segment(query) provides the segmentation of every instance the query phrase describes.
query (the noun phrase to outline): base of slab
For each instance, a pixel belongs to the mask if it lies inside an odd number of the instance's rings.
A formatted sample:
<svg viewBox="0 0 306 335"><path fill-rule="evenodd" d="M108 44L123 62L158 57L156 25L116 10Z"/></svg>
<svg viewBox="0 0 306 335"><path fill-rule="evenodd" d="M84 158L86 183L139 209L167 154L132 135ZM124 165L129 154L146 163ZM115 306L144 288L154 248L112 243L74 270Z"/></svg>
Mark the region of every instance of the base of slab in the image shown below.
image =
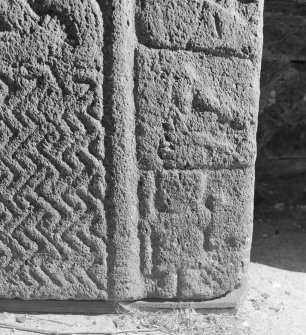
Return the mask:
<svg viewBox="0 0 306 335"><path fill-rule="evenodd" d="M230 313L234 315L246 296L247 290L246 282L243 286L224 296L216 299L202 301L198 300L188 301L181 301L147 300L131 302L111 302L95 300L90 301L64 300L40 300L0 299L0 312L23 313L42 313L55 314L59 313L72 314L113 314L129 312L136 310L151 312L168 312L174 310L181 309L192 308L199 313L206 314L212 313L216 314L225 313Z"/></svg>

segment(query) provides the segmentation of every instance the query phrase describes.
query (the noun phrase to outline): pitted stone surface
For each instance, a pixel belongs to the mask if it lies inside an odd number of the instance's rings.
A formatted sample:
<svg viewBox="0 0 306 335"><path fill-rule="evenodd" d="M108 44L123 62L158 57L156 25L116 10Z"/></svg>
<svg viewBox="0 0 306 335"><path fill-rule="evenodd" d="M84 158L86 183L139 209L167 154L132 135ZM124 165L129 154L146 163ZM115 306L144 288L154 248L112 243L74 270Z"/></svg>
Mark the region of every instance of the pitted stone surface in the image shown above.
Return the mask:
<svg viewBox="0 0 306 335"><path fill-rule="evenodd" d="M106 224L103 203L105 188L105 173L103 165L103 143L104 131L101 124L102 106L103 23L99 7L92 1L8 1L0 0L1 31L0 36L0 81L1 91L0 140L0 209L1 231L0 240L1 250L0 297L40 298L106 298L107 267L106 262Z"/></svg>
<svg viewBox="0 0 306 335"><path fill-rule="evenodd" d="M229 292L240 285L247 273L252 229L254 170L256 151L256 135L259 92L259 78L262 41L262 3L255 1L149 1L139 1L136 13L136 32L140 44L136 50L135 88L137 156L139 167L142 172L139 188L140 228L142 267L148 296L163 298L212 298Z"/></svg>
<svg viewBox="0 0 306 335"><path fill-rule="evenodd" d="M140 167L144 169L176 168L183 169L214 168L240 168L254 164L256 152L256 115L253 110L257 108L259 98L258 81L258 70L250 60L210 56L200 53L182 51L154 50L141 46L136 51L137 77L136 95L137 119L138 156Z"/></svg>
<svg viewBox="0 0 306 335"><path fill-rule="evenodd" d="M140 43L155 48L164 48L174 50L181 49L195 51L204 51L210 53L221 53L228 57L232 55L243 58L258 57L258 52L261 48L261 40L258 28L261 24L262 6L261 2L256 0L234 0L230 1L226 0L190 0L186 1L166 0L139 0L137 8L137 23L136 21L137 32Z"/></svg>
<svg viewBox="0 0 306 335"><path fill-rule="evenodd" d="M147 293L149 297L172 298L176 296L180 298L212 298L230 291L243 280L248 265L252 226L253 192L254 174L253 169L236 170L203 171L199 170L187 171L166 171L155 174L152 170L144 172L140 181L140 205L143 210L141 214L140 229L140 237L142 244L142 269L146 281Z"/></svg>
<svg viewBox="0 0 306 335"><path fill-rule="evenodd" d="M259 96L259 72L262 38L262 1L233 1L181 0L177 1L125 0L121 1L79 0L0 0L0 230L0 296L8 298L132 300L146 298L210 299L218 297L240 286L246 275L249 260L252 220L256 122Z"/></svg>

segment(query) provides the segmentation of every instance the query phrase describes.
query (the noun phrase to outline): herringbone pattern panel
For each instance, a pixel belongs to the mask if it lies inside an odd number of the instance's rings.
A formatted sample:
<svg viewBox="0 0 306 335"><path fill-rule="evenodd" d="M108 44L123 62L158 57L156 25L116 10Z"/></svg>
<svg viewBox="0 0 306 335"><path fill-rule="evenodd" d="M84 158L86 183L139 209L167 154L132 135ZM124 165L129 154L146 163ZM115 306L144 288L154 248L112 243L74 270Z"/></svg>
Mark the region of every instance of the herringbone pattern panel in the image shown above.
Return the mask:
<svg viewBox="0 0 306 335"><path fill-rule="evenodd" d="M75 298L106 297L106 227L103 205L105 186L103 161L104 133L101 122L102 114L102 27L101 16L94 1L45 1L12 1L0 0L0 52L0 256L1 262L0 277L1 297L46 298Z"/></svg>

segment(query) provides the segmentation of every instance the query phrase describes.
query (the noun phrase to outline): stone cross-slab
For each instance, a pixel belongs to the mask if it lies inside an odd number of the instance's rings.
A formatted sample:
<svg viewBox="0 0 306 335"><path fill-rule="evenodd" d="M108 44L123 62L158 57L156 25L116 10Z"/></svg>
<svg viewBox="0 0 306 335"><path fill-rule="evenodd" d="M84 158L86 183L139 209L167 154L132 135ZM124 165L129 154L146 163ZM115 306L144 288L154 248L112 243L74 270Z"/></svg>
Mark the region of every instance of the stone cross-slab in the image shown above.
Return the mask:
<svg viewBox="0 0 306 335"><path fill-rule="evenodd" d="M211 299L221 296L240 286L245 279L248 267L252 229L254 173L260 66L262 43L263 0L0 0L0 298L133 300L147 298Z"/></svg>

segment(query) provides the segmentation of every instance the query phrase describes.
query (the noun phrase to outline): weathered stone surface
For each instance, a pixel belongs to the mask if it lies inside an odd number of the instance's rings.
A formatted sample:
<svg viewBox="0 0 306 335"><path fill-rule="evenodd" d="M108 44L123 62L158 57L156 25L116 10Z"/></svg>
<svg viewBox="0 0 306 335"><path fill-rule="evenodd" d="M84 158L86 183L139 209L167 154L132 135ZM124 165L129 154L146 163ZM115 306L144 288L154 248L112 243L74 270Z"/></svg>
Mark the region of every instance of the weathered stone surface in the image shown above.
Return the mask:
<svg viewBox="0 0 306 335"><path fill-rule="evenodd" d="M205 299L218 297L240 286L245 276L249 257L252 223L256 120L259 95L259 73L262 37L262 1L146 1L0 0L0 223L0 297L35 299L83 299L130 300L145 298Z"/></svg>
<svg viewBox="0 0 306 335"><path fill-rule="evenodd" d="M258 52L261 48L261 39L258 27L261 23L260 2L256 1L242 1L238 0L230 1L223 0L219 1L203 0L175 1L177 0L140 0L136 12L138 21L136 23L138 36L140 43L156 48L177 49L181 49L195 51L205 51L211 53L225 53L227 57L234 55L240 57L258 57Z"/></svg>
<svg viewBox="0 0 306 335"><path fill-rule="evenodd" d="M147 296L163 298L214 298L232 290L240 284L244 278L248 264L252 227L253 192L254 170L250 169L222 170L217 171L199 170L186 171L180 170L165 171L154 174L154 171L144 171L140 179L139 194L141 212L140 229L142 272L145 277Z"/></svg>
<svg viewBox="0 0 306 335"><path fill-rule="evenodd" d="M1 31L0 36L0 99L1 103L0 124L0 222L1 265L0 270L0 297L42 298L107 298L107 252L105 243L107 231L103 202L105 192L104 145L104 131L101 124L102 114L102 104L103 24L100 10L94 1L6 1L0 0Z"/></svg>
<svg viewBox="0 0 306 335"><path fill-rule="evenodd" d="M259 71L262 39L260 33L261 25L262 3L250 2L170 1L162 4L158 1L140 1L137 14L136 30L141 45L136 49L135 90L137 155L139 167L142 171L139 187L140 228L142 271L145 276L146 292L149 297L170 298L211 298L225 293L240 285L246 273L252 228L252 210L254 163L256 151L255 135L259 93ZM247 30L246 38L228 39L233 27L236 21L234 37ZM240 15L244 13L246 25L242 28ZM220 17L222 17L222 25L217 24ZM248 43L252 44L245 53ZM251 42L254 35L256 42Z"/></svg>
<svg viewBox="0 0 306 335"><path fill-rule="evenodd" d="M256 149L256 135L257 116L254 112L258 106L259 92L257 87L259 82L258 69L250 60L210 56L200 53L182 51L154 50L141 46L136 51L137 77L136 96L137 120L136 135L138 139L138 159L141 168L146 169L174 168L185 169L214 168L233 168L254 165Z"/></svg>
<svg viewBox="0 0 306 335"><path fill-rule="evenodd" d="M105 140L107 149L105 162L108 172L106 177L108 185L106 199L108 227L108 248L109 252L108 263L108 281L109 299L116 300L133 300L145 297L143 279L140 268L140 244L138 236L138 229L139 215L137 191L139 174L137 166L136 151L135 128L134 78L134 50L136 46L134 14L134 2L129 0L122 1L110 1L108 5L101 1L101 7L105 13L106 19L112 18L106 30L105 37L111 34L112 38L109 42L110 53L105 56L110 58L104 64L107 75L104 80L105 106L104 111L106 115L104 121L106 132Z"/></svg>

